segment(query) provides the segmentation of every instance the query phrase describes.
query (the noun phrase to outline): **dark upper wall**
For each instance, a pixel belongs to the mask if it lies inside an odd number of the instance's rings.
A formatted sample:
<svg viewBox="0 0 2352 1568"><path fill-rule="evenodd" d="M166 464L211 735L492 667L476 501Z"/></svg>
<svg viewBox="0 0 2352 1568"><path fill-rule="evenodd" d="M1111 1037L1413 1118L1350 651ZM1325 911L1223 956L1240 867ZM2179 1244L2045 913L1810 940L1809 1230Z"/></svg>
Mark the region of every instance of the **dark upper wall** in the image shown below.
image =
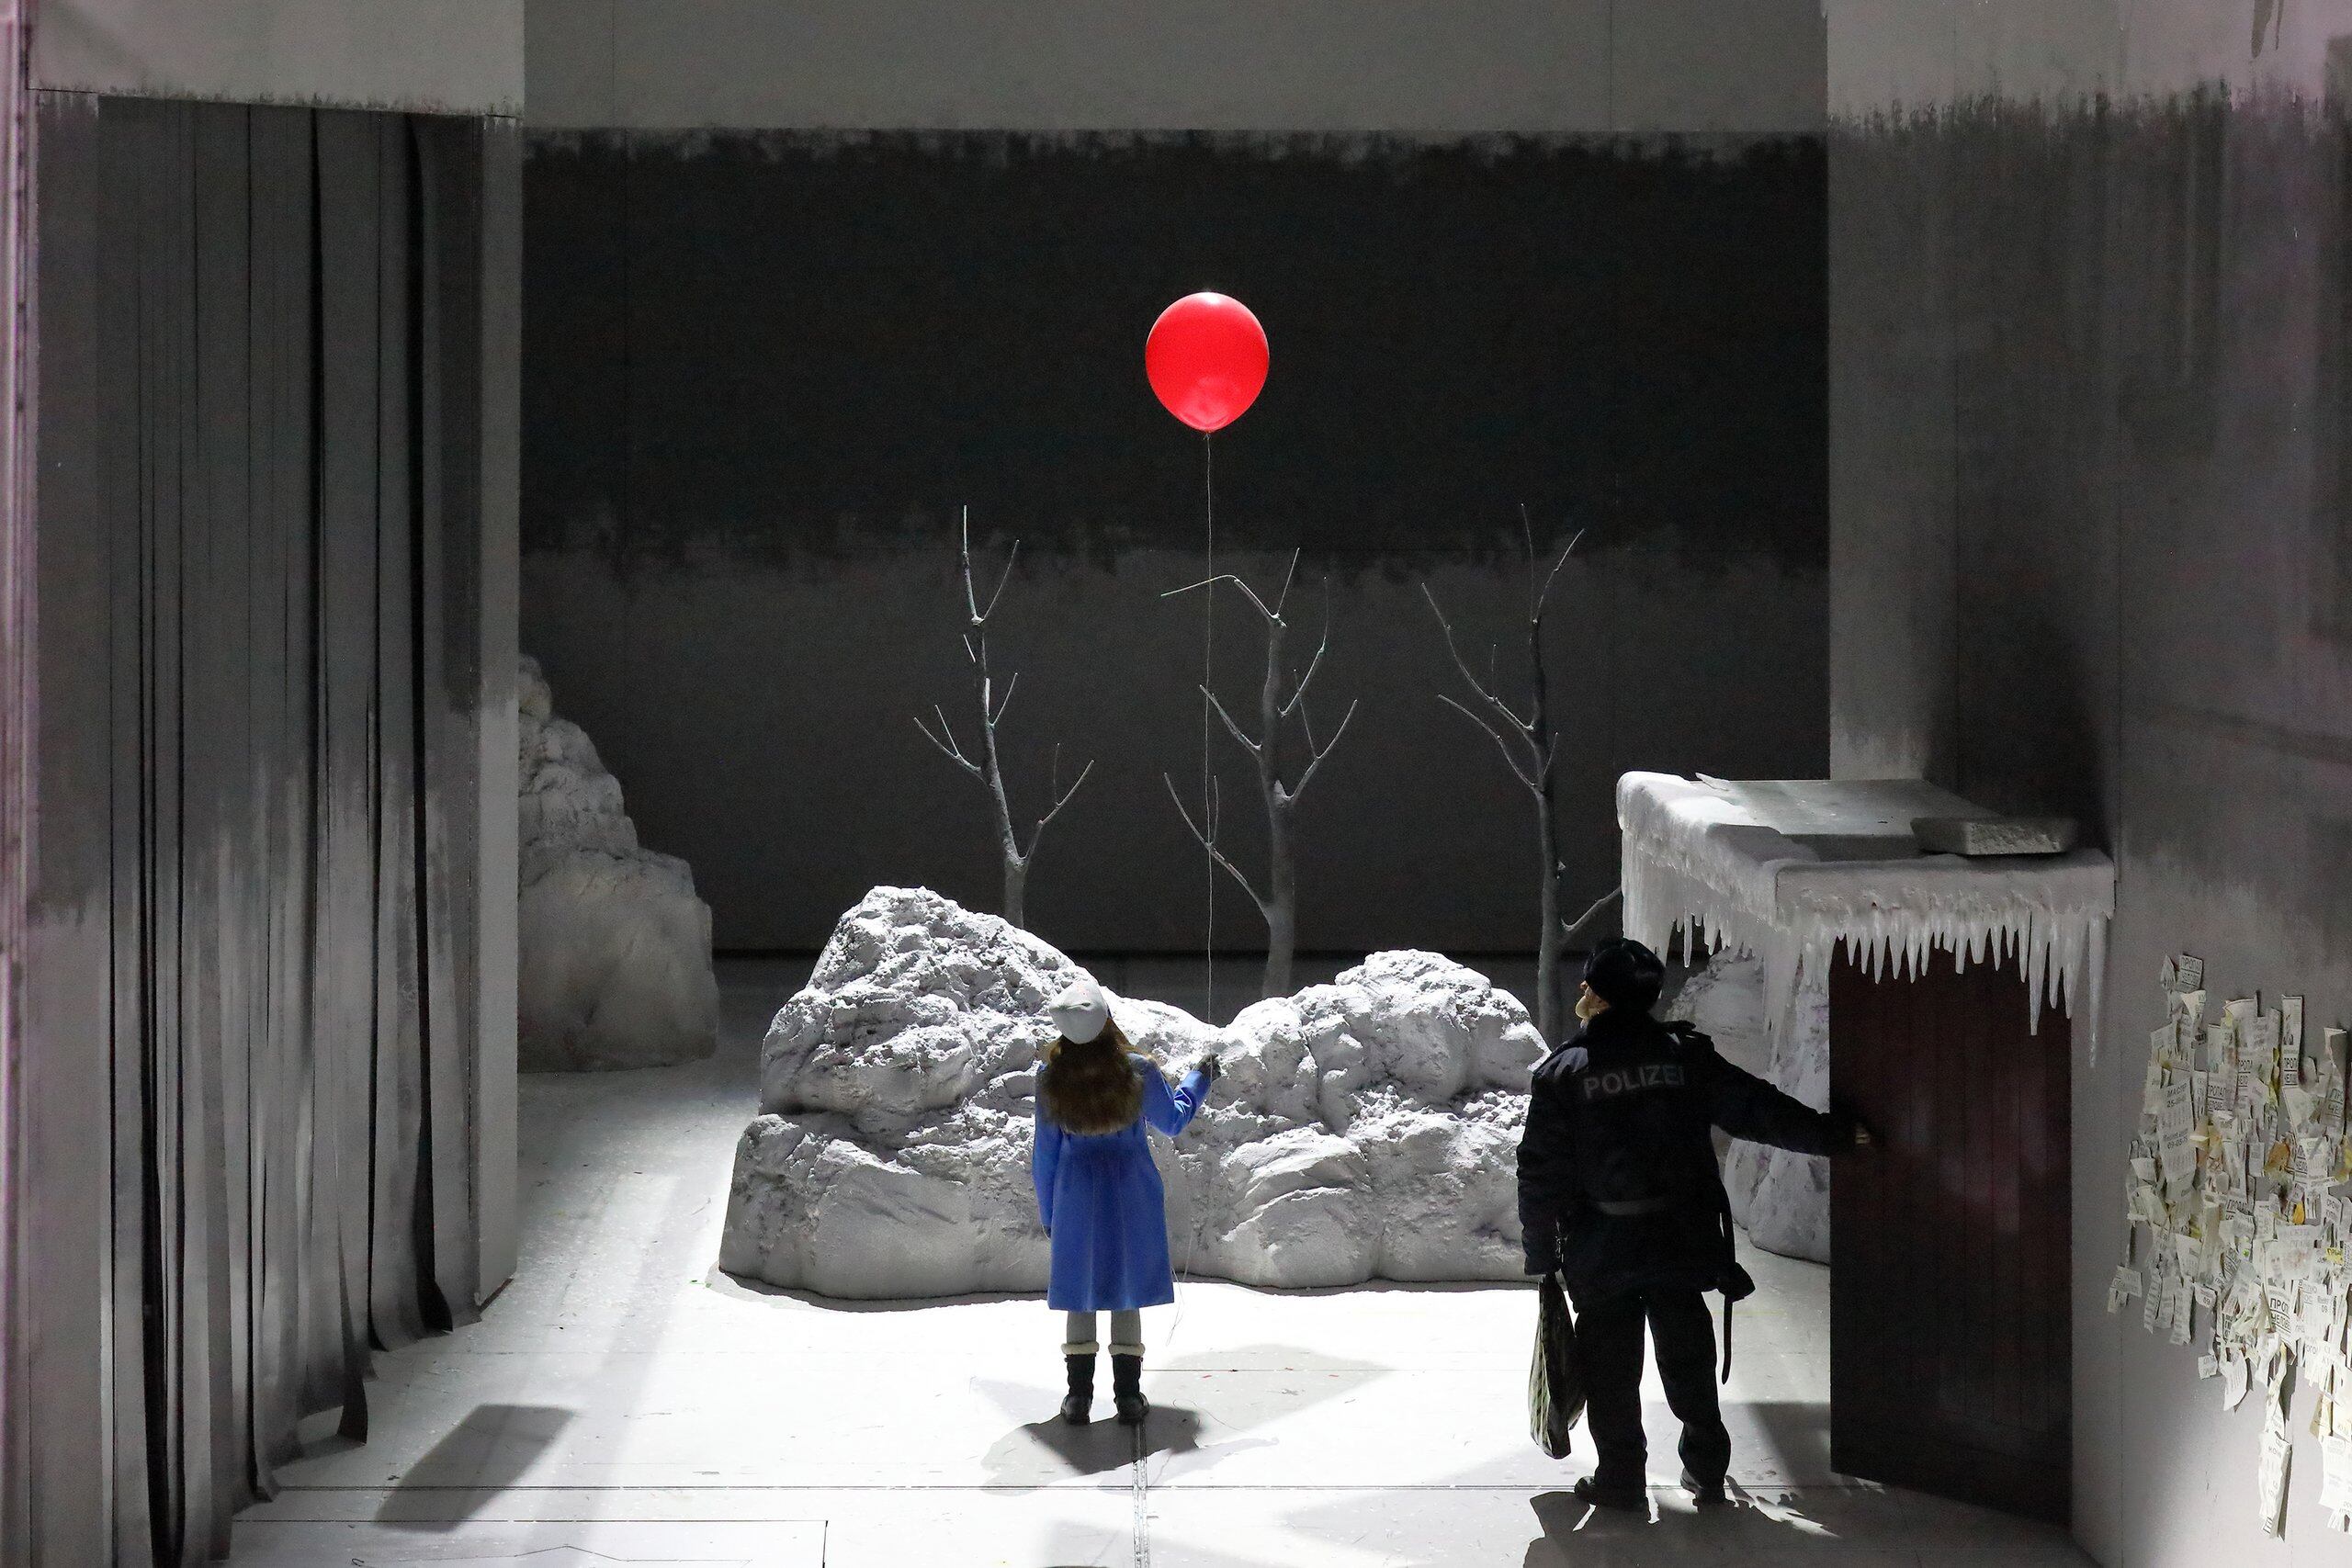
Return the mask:
<svg viewBox="0 0 2352 1568"><path fill-rule="evenodd" d="M2137 1112L2146 1031L2159 1022L2153 979L2165 953L2198 953L2221 995L2307 995L2315 1023L2352 1021L2352 636L2345 441L2352 421L2345 128L2324 88L2352 21L2343 7L2001 4L1909 6L1847 1L1831 6L1830 268L1833 761L1849 776L1920 770L1992 805L2075 812L2120 862L2104 1052L2075 1069L2076 1532L2101 1562L2159 1568L2250 1558L2260 1540L2251 1515L2260 1416L2218 1410L2186 1352L2102 1310L2122 1229L2115 1195ZM2317 1540L2311 1444L2303 1439L2282 1562L2342 1562Z"/></svg>
<svg viewBox="0 0 2352 1568"><path fill-rule="evenodd" d="M1143 385L1140 338L1168 299L1212 285L1244 299L1269 325L1275 367L1257 408L1216 441L1228 540L1372 563L1419 551L1477 549L1514 536L1521 502L1551 531L1568 518L1618 542L1677 532L1706 555L1758 551L1794 569L1821 565L1821 161L1817 142L1498 143L1433 147L1359 140L766 136L535 140L528 174L531 284L526 539L535 550L598 544L617 558L676 558L694 546L780 562L890 545L934 548L957 505L1041 547L1088 553L1197 540L1202 459Z"/></svg>
<svg viewBox="0 0 2352 1568"><path fill-rule="evenodd" d="M1309 581L1330 578L1335 638L1325 723L1358 695L1367 705L1305 808L1306 943L1523 949L1532 915L1527 812L1484 739L1434 700L1450 673L1414 582L1431 570L1479 647L1505 627L1519 503L1548 541L1589 525L1590 565L1570 574L1555 631L1555 678L1582 715L1563 813L1574 889L1614 881L1610 780L1630 765L1770 776L1817 773L1825 764L1822 162L1813 138L1407 142L1370 138L540 135L526 167L526 641L622 779L646 840L694 863L727 947L808 947L869 883L919 879L987 904L995 897L978 793L922 745L911 716L956 693L953 517L968 502L983 537L1026 540L1004 651L1025 671L1017 738L1103 761L1041 862L1032 897L1042 929L1074 948L1183 948L1198 941L1198 863L1157 777L1198 773L1198 612L1157 598L1199 574L1201 446L1155 406L1140 377L1141 335L1169 298L1211 285L1247 299L1269 324L1275 368L1261 404L1216 444L1220 537L1263 580L1299 545ZM1223 609L1229 690L1250 681L1239 601ZM1235 775L1227 813L1246 835L1250 798Z"/></svg>

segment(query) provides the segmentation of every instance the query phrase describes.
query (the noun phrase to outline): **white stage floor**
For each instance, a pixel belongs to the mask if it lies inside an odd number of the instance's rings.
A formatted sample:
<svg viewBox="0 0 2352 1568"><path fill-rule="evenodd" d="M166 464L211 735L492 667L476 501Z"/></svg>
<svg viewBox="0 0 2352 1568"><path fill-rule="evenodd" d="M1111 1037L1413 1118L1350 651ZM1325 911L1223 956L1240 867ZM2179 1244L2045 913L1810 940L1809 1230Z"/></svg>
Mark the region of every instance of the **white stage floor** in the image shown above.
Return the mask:
<svg viewBox="0 0 2352 1568"><path fill-rule="evenodd" d="M1566 1494L1589 1453L1549 1461L1525 1438L1524 1385L1535 1298L1525 1287L1391 1288L1282 1294L1196 1281L1147 1317L1147 1390L1158 1407L1141 1439L1105 1419L1081 1429L1057 1423L1059 1319L1035 1300L841 1304L743 1287L713 1268L735 1136L754 1108L757 1043L778 990L725 971L728 1043L714 1062L675 1070L524 1079L524 1265L479 1325L379 1359L368 1444L326 1446L284 1473L279 1496L240 1517L234 1562L275 1568L380 1568L427 1562L560 1568L614 1562L773 1568L924 1568L930 1565L1369 1568L1373 1565L1839 1564L1843 1568L2070 1568L2086 1562L2059 1533L1973 1509L1839 1479L1827 1471L1827 1270L1757 1253L1747 1258L1763 1289L1740 1309L1726 1412L1750 1508L1694 1516L1675 1488L1674 1427L1653 1379L1649 1393L1655 1519L1587 1513Z"/></svg>

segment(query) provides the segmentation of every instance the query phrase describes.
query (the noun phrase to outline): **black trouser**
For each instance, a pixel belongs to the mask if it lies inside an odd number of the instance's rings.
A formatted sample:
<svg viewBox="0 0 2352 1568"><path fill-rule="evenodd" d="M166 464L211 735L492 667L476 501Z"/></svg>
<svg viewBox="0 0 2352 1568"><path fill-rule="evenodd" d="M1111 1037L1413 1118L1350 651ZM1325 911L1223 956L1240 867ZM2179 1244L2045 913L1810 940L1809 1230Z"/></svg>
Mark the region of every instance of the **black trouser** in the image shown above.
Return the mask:
<svg viewBox="0 0 2352 1568"><path fill-rule="evenodd" d="M1717 1402L1713 1321L1702 1292L1695 1289L1657 1289L1612 1296L1577 1314L1576 1324L1579 1359L1585 1377L1588 1425L1599 1456L1593 1484L1606 1489L1633 1490L1646 1485L1646 1445L1642 1421L1643 1328L1646 1319L1668 1404L1684 1427L1679 1452L1685 1470L1700 1483L1719 1483L1727 1474L1731 1444Z"/></svg>

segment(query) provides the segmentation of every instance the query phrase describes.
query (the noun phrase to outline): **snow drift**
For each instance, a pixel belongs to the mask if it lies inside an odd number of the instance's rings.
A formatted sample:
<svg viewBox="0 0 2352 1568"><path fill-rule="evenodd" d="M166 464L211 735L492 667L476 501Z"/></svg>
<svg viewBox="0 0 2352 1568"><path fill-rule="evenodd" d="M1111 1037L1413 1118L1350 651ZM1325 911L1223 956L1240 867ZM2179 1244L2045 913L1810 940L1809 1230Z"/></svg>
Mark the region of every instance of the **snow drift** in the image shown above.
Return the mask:
<svg viewBox="0 0 2352 1568"><path fill-rule="evenodd" d="M777 1013L762 1055L762 1111L739 1143L719 1262L730 1273L838 1297L888 1298L1042 1289L1048 1259L1028 1177L1036 1054L1056 1037L1044 1005L1081 970L1039 939L925 890L881 887L842 918L805 989ZM1430 953L1380 953L1329 984L1254 1005L1221 1031L1167 1005L1113 998L1114 1018L1134 1044L1174 1073L1213 1048L1226 1068L1197 1121L1175 1145L1153 1140L1168 1190L1172 1258L1180 1270L1261 1285L1340 1286L1372 1280L1459 1280L1521 1279L1514 1156L1540 1041L1521 1004L1473 972Z"/></svg>
<svg viewBox="0 0 2352 1568"><path fill-rule="evenodd" d="M684 860L642 849L623 806L619 783L601 763L592 741L577 725L553 716L550 691L535 660L526 656L519 670L520 795L519 1057L523 1071L589 1070L667 1065L710 1055L717 1043L718 994L710 959L710 912L695 895L691 870Z"/></svg>
<svg viewBox="0 0 2352 1568"><path fill-rule="evenodd" d="M1687 1021L1712 1037L1725 1058L1813 1107L1827 1104L1829 1090L1828 1006L1826 983L1803 981L1794 1000L1794 1027L1773 1033L1767 1026L1765 964L1758 958L1725 951L1686 981L1666 1016ZM1735 1218L1758 1247L1779 1254L1825 1263L1830 1262L1830 1160L1741 1140L1729 1140L1724 1157L1724 1177Z"/></svg>

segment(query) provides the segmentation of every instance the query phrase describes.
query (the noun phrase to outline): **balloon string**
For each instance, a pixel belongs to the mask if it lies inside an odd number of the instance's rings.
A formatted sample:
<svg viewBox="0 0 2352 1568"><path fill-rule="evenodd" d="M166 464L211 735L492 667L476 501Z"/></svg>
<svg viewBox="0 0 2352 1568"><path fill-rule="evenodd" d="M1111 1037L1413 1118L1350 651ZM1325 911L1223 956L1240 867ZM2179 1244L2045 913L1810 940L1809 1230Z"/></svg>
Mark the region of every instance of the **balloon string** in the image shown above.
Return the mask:
<svg viewBox="0 0 2352 1568"><path fill-rule="evenodd" d="M1215 803L1215 784L1211 752L1214 676L1214 620L1216 561L1215 550L1213 433L1204 431L1204 579L1210 585L1204 593L1204 612L1202 730L1202 764L1206 908L1204 944L1205 1022L1216 1028L1215 983L1216 874L1215 841L1218 825Z"/></svg>

